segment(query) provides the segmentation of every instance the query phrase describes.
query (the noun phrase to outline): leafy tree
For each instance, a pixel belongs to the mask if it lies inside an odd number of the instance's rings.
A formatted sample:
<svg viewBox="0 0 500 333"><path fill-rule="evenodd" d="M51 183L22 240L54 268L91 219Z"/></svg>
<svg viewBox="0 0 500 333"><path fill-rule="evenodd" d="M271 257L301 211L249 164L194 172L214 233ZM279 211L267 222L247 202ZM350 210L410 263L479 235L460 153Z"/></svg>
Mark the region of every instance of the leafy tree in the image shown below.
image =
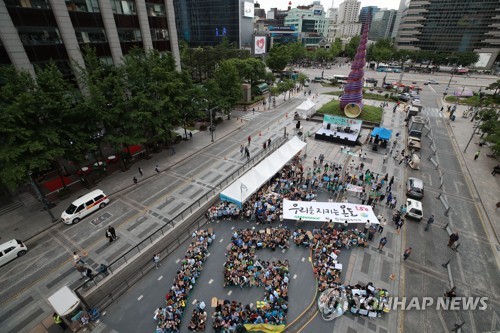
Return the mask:
<svg viewBox="0 0 500 333"><path fill-rule="evenodd" d="M315 56L316 60L321 62L321 63L331 60L331 54L327 49L323 48L317 48L315 52Z"/></svg>
<svg viewBox="0 0 500 333"><path fill-rule="evenodd" d="M290 56L288 50L285 46L282 45L278 46L273 46L270 51L266 58L266 65L270 68L272 72L281 72L285 69L287 65L290 60Z"/></svg>
<svg viewBox="0 0 500 333"><path fill-rule="evenodd" d="M308 79L307 75L303 74L304 73L299 73L297 80L300 84L302 86L304 86L305 83Z"/></svg>
<svg viewBox="0 0 500 333"><path fill-rule="evenodd" d="M360 42L361 38L360 36L354 36L354 38L353 36L347 45L346 44L345 50L346 54L351 60L355 58L354 57L355 55Z"/></svg>
<svg viewBox="0 0 500 333"><path fill-rule="evenodd" d="M495 82L491 83L487 88L489 90L494 90L494 92L493 96L495 96L497 95L500 88L500 79Z"/></svg>
<svg viewBox="0 0 500 333"><path fill-rule="evenodd" d="M305 46L300 42L295 42L297 43L288 44L287 47L290 58L290 61L294 62L298 62L305 58L307 52Z"/></svg>
<svg viewBox="0 0 500 333"><path fill-rule="evenodd" d="M237 70L234 61L226 60L221 63L216 71L213 79L207 87L210 98L213 100L212 105L216 106L228 116L230 120L230 113L234 106L240 101L242 96L241 79Z"/></svg>
<svg viewBox="0 0 500 333"><path fill-rule="evenodd" d="M0 143L0 176L3 183L12 188L24 182L28 172L42 172L54 166L56 161L66 154L73 128L71 123L73 119L72 114L73 88L64 80L62 75L54 64L50 64L43 69L37 68L37 75L36 80L27 72L17 70L12 67L0 67L0 75L5 83L0 92L0 124L0 135L2 139Z"/></svg>
<svg viewBox="0 0 500 333"><path fill-rule="evenodd" d="M342 43L340 39L341 38L336 38L334 42L332 43L330 48L329 50L331 59L333 59L337 57L341 54L342 50Z"/></svg>
<svg viewBox="0 0 500 333"><path fill-rule="evenodd" d="M479 59L479 54L478 54L474 52L461 52L456 54L457 60L457 64L461 66L468 66L477 63Z"/></svg>
<svg viewBox="0 0 500 333"><path fill-rule="evenodd" d="M239 74L239 76L243 81L248 83L254 86L257 82L265 80L266 76L266 65L259 59L254 58L242 59L236 59L234 58L227 60L233 63Z"/></svg>

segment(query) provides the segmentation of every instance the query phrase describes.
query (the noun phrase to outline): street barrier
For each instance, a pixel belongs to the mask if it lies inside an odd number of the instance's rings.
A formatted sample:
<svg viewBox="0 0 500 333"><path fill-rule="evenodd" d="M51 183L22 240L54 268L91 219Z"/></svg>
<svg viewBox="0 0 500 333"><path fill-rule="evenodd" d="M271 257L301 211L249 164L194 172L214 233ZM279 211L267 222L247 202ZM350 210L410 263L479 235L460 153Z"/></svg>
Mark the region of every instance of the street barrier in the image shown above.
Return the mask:
<svg viewBox="0 0 500 333"><path fill-rule="evenodd" d="M450 207L448 203L444 197L442 196L442 192L441 192L436 199L439 199L443 205L445 209L445 213L443 214L447 217L450 209Z"/></svg>
<svg viewBox="0 0 500 333"><path fill-rule="evenodd" d="M433 159L435 158L429 157L430 162L436 167L436 171L437 170L439 166L438 162Z"/></svg>

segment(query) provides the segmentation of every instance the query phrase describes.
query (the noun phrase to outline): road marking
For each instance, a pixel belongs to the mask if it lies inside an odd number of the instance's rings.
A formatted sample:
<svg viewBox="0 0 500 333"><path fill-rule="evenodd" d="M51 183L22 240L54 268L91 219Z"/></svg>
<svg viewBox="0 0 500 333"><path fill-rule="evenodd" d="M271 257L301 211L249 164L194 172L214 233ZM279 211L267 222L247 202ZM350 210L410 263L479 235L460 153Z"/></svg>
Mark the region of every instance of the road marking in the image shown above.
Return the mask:
<svg viewBox="0 0 500 333"><path fill-rule="evenodd" d="M192 305L196 304L197 300L195 298L192 302Z"/></svg>
<svg viewBox="0 0 500 333"><path fill-rule="evenodd" d="M235 229L234 225L232 228L231 226L231 230L234 230Z"/></svg>
<svg viewBox="0 0 500 333"><path fill-rule="evenodd" d="M287 251L284 249L283 248L282 253L285 253Z"/></svg>
<svg viewBox="0 0 500 333"><path fill-rule="evenodd" d="M159 276L161 277L158 277L158 281L162 280L163 276Z"/></svg>
<svg viewBox="0 0 500 333"><path fill-rule="evenodd" d="M221 240L218 242L222 243L223 241L223 239L219 239Z"/></svg>
<svg viewBox="0 0 500 333"><path fill-rule="evenodd" d="M140 301L143 297L143 295L140 295L137 300Z"/></svg>
<svg viewBox="0 0 500 333"><path fill-rule="evenodd" d="M301 261L304 262L305 261L305 257L302 257Z"/></svg>
<svg viewBox="0 0 500 333"><path fill-rule="evenodd" d="M227 294L229 297L232 293L232 290L229 290Z"/></svg>
<svg viewBox="0 0 500 333"><path fill-rule="evenodd" d="M212 284L214 280L212 279L210 279L208 283L208 284Z"/></svg>
<svg viewBox="0 0 500 333"><path fill-rule="evenodd" d="M296 279L297 278L297 274L294 274L293 279Z"/></svg>
<svg viewBox="0 0 500 333"><path fill-rule="evenodd" d="M179 257L175 262L177 265L179 263L181 259Z"/></svg>

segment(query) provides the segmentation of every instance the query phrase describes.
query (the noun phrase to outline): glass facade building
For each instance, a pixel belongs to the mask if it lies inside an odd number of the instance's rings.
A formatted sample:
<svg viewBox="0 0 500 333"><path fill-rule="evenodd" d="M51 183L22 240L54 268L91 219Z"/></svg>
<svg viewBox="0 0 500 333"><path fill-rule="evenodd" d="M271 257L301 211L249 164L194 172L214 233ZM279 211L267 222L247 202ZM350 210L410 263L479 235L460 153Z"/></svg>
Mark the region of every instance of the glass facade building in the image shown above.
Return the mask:
<svg viewBox="0 0 500 333"><path fill-rule="evenodd" d="M456 0L425 0L415 1L411 0L406 15L401 19L396 40L399 49L424 50L443 52L463 52L472 51L478 53L491 53L491 63L497 58L500 47L500 0L476 0L472 1Z"/></svg>

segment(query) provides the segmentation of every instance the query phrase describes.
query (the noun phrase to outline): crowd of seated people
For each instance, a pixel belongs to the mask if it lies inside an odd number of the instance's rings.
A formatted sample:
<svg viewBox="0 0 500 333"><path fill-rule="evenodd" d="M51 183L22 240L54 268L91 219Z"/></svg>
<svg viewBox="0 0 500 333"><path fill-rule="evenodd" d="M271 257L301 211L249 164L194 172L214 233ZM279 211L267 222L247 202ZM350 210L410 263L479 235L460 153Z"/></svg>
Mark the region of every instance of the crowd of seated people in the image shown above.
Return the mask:
<svg viewBox="0 0 500 333"><path fill-rule="evenodd" d="M198 309L194 309L192 315L190 322L188 326L188 329L195 332L200 331L205 331L207 318L207 314L206 311Z"/></svg>
<svg viewBox="0 0 500 333"><path fill-rule="evenodd" d="M380 317L383 312L389 312L388 299L388 291L384 289L374 287L370 281L367 285L363 286L359 284L352 286L345 286L350 312L354 314L363 315L373 317L377 316Z"/></svg>
<svg viewBox="0 0 500 333"><path fill-rule="evenodd" d="M166 302L166 307L157 309L154 317L157 323L157 333L175 333L179 332L181 320L186 305L186 301L188 297L203 269L203 264L207 257L208 247L216 236L206 230L201 230L192 234L194 239L189 245L186 254L181 263L181 267L177 272L172 286L165 296Z"/></svg>
<svg viewBox="0 0 500 333"><path fill-rule="evenodd" d="M284 324L288 307L288 285L290 277L288 270L288 260L269 261L255 260L255 250L267 248L273 250L277 247L286 250L289 246L290 231L286 228L282 229L269 228L264 230L253 230L249 229L237 230L233 234L224 266L224 286L252 287L257 286L265 289L265 295L263 301L259 301L253 308L249 305L244 306L240 303L225 301L218 305L214 318L213 328L217 332L229 331L238 324L256 324L260 323L275 324Z"/></svg>
<svg viewBox="0 0 500 333"><path fill-rule="evenodd" d="M331 227L313 229L312 233L302 229L298 229L293 232L293 241L298 246L303 246L313 249L313 262L314 272L318 279L318 287L321 292L326 289L335 287L340 281L340 277L341 269L335 269L336 259L342 248L348 249L353 246L357 246L366 247L368 243L366 234L355 229L348 229L345 226L342 231Z"/></svg>

